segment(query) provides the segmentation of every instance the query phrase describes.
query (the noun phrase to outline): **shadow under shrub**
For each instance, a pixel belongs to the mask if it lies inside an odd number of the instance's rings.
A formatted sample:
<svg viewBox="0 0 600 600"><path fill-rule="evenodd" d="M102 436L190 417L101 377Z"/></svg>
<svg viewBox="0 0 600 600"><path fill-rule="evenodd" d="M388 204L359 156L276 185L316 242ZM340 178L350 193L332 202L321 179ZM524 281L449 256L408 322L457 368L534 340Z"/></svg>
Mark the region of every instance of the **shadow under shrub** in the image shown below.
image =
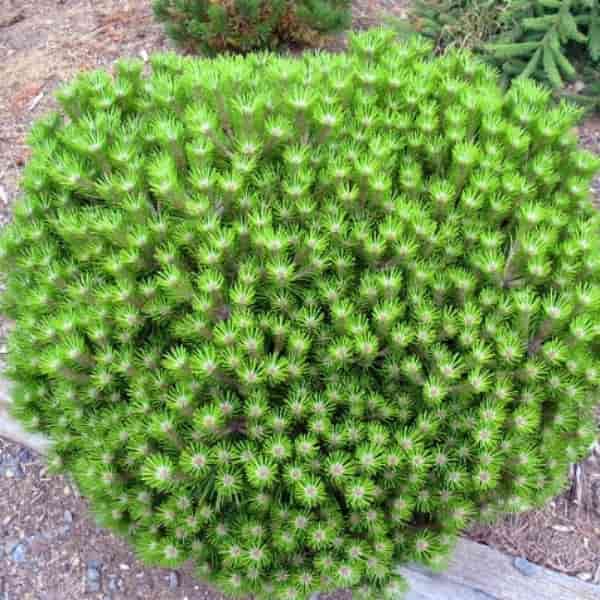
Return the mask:
<svg viewBox="0 0 600 600"><path fill-rule="evenodd" d="M228 50L246 52L254 49L271 48L284 43L316 44L324 34L342 30L350 24L350 0L154 0L154 11L157 18L165 24L168 35L181 45L211 53Z"/></svg>
<svg viewBox="0 0 600 600"><path fill-rule="evenodd" d="M294 60L266 54L203 60L163 54L152 58L152 74L143 75L141 61L119 61L114 77L103 71L82 74L58 93L62 111L37 122L28 137L32 149L13 223L1 235L0 254L6 281L3 309L17 322L8 346L17 417L53 439L50 466L71 472L101 523L126 535L144 561L174 567L193 559L199 575L232 596L250 593L265 599L306 599L312 592L350 586L359 598L397 598L404 584L394 571L395 562L416 561L441 569L459 532L472 521L538 505L562 489L569 464L584 456L596 434L592 412L600 379L598 356L600 285L599 219L590 202L589 182L599 160L577 147L577 110L566 104L552 106L548 91L522 80L504 95L492 70L467 53L454 51L435 59L428 44L416 39L400 45L389 32L375 31L351 37L348 55L315 54Z"/></svg>

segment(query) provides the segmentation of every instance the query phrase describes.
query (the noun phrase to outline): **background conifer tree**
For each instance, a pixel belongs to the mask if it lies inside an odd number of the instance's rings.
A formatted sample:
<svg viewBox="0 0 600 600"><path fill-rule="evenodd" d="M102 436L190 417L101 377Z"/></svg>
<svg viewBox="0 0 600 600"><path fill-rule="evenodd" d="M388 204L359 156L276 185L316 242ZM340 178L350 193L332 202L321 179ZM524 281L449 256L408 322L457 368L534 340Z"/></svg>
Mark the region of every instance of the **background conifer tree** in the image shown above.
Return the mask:
<svg viewBox="0 0 600 600"><path fill-rule="evenodd" d="M205 52L228 50L247 52L252 49L273 47L283 42L315 43L321 34L343 30L350 23L350 0L154 0L154 12L158 19L164 23L168 34L180 44L197 48Z"/></svg>

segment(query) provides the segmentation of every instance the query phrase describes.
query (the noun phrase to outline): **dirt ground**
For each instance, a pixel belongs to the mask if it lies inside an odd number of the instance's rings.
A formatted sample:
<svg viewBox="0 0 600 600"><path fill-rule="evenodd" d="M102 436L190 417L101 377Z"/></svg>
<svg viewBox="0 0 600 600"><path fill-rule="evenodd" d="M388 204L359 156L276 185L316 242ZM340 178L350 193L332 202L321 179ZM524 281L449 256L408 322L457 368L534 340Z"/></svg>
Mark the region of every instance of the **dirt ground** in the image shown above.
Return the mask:
<svg viewBox="0 0 600 600"><path fill-rule="evenodd" d="M188 572L146 568L138 562L123 541L96 527L83 499L64 478L48 476L41 459L25 448L0 440L0 600L78 600L82 598L105 600L217 600L223 597L198 583ZM153 52L173 48L151 16L150 0L0 0L0 226L10 219L11 206L17 196L20 170L28 157L24 139L31 121L53 107L52 91L78 71L112 63L118 56L138 56L145 59ZM573 467L571 488L543 509L509 518L490 527L476 527L469 533L472 538L546 566L600 584L600 444L584 464ZM375 24L390 15L403 16L407 0L353 0L354 28ZM600 118L587 119L580 128L581 143L600 154ZM0 321L0 364L5 351L6 323ZM600 203L600 178L592 187ZM333 46L343 45L343 37L332 41ZM340 592L335 599L348 597Z"/></svg>

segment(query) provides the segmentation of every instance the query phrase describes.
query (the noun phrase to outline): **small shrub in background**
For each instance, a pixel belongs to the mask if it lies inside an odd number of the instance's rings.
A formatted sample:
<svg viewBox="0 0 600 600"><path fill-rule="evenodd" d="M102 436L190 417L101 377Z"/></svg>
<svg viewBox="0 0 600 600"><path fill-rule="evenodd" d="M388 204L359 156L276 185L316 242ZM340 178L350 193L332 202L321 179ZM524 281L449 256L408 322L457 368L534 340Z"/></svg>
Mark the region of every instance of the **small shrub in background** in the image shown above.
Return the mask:
<svg viewBox="0 0 600 600"><path fill-rule="evenodd" d="M316 43L323 34L344 29L350 23L350 0L154 0L154 11L158 19L165 23L167 33L177 42L208 53L228 50L246 52L253 49L270 48L285 42Z"/></svg>
<svg viewBox="0 0 600 600"><path fill-rule="evenodd" d="M600 108L600 90L598 86L598 72L600 68L600 2L596 0L416 0L413 12L417 30L435 40L439 47L467 47L482 52L486 58L502 70L507 80L517 76L535 78L546 82L555 89L563 89L567 83L579 79L588 84L579 92L579 99L594 107Z"/></svg>
<svg viewBox="0 0 600 600"><path fill-rule="evenodd" d="M29 428L47 433L55 443L49 464L72 474L101 523L123 533L146 562L174 567L191 558L200 576L234 597L249 593L266 600L306 600L313 592L348 586L361 599L396 599L403 587L394 564L411 560L441 568L458 534L470 521L538 505L562 489L569 464L584 456L595 436L593 412L600 383L600 220L589 199L589 182L599 160L579 148L572 130L580 114L571 104L551 105L548 91L525 79L503 95L493 69L466 53L454 51L433 59L431 45L419 37L400 45L388 31L351 36L349 55L315 54L296 60L265 54L202 60L170 55L152 57L152 73L144 77L141 62L120 61L114 77L103 71L82 74L58 94L63 111L36 123L28 140L33 149L13 223L1 234L0 257L6 280L5 311L17 322L8 344L16 414Z"/></svg>
<svg viewBox="0 0 600 600"><path fill-rule="evenodd" d="M437 51L453 48L464 48L476 51L481 45L499 34L503 29L503 23L502 16L506 11L509 0L415 0L411 5L409 14L414 23L416 30L435 41Z"/></svg>

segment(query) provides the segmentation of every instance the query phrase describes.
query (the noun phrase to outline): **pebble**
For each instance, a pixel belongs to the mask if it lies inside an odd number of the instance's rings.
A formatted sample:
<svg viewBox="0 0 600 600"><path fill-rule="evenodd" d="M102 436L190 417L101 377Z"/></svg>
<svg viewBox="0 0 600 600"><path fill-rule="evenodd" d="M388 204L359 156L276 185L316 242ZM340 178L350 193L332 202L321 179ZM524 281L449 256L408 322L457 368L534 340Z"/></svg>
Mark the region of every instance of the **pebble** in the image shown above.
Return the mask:
<svg viewBox="0 0 600 600"><path fill-rule="evenodd" d="M167 578L168 584L169 589L173 590L178 588L179 586L179 575L175 572L171 572L168 576Z"/></svg>
<svg viewBox="0 0 600 600"><path fill-rule="evenodd" d="M22 479L24 478L24 473L22 469L20 464L10 457L0 463L0 476L3 476L7 478Z"/></svg>
<svg viewBox="0 0 600 600"><path fill-rule="evenodd" d="M20 449L18 453L17 458L19 462L24 463L32 462L35 458L32 452L27 448L24 447Z"/></svg>
<svg viewBox="0 0 600 600"><path fill-rule="evenodd" d="M63 519L65 523L69 523L69 524L73 522L73 516L71 512L72 511L66 510L64 512Z"/></svg>
<svg viewBox="0 0 600 600"><path fill-rule="evenodd" d="M529 577L534 575L538 572L539 567L526 559L520 557L514 558L513 564L516 569L524 575Z"/></svg>
<svg viewBox="0 0 600 600"><path fill-rule="evenodd" d="M125 564L126 563L121 563L119 566L121 570L126 570L124 571L130 570L130 569L129 565Z"/></svg>
<svg viewBox="0 0 600 600"><path fill-rule="evenodd" d="M11 554L13 550L20 542L20 540L16 538L8 538L4 544L4 552L7 556Z"/></svg>
<svg viewBox="0 0 600 600"><path fill-rule="evenodd" d="M94 559L89 559L86 564L88 568L92 568L99 569L102 567L102 563L100 560Z"/></svg>
<svg viewBox="0 0 600 600"><path fill-rule="evenodd" d="M108 589L113 592L122 590L123 584L123 580L115 575L109 575L108 578Z"/></svg>
<svg viewBox="0 0 600 600"><path fill-rule="evenodd" d="M101 591L101 570L102 564L100 560L91 559L86 562L85 585L86 591L92 593Z"/></svg>
<svg viewBox="0 0 600 600"><path fill-rule="evenodd" d="M27 549L24 543L18 543L13 549L11 553L12 559L16 562L22 562L26 559Z"/></svg>

